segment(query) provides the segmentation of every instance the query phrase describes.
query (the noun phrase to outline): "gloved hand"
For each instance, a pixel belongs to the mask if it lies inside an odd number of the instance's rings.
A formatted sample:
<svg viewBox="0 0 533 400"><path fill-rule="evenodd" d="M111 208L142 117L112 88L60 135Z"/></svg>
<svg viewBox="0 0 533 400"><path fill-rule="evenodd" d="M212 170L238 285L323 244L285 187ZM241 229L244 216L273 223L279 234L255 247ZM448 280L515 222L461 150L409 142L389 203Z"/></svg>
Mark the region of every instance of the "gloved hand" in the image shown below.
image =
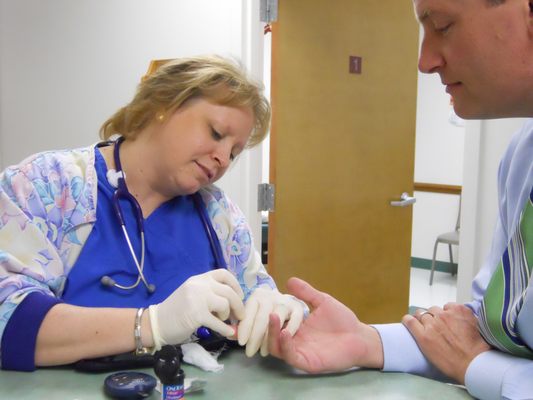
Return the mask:
<svg viewBox="0 0 533 400"><path fill-rule="evenodd" d="M302 322L306 306L301 302L289 295L281 294L279 291L268 288L257 288L250 296L245 305L245 316L238 325L238 341L241 346L246 344L246 348L245 352L248 357L252 357L260 348L260 353L263 357L268 355L268 333L269 315L274 312L279 316L281 324L288 320L286 327L292 336L296 332Z"/></svg>
<svg viewBox="0 0 533 400"><path fill-rule="evenodd" d="M187 340L198 327L204 326L213 330L224 336L229 337L235 335L234 328L222 322L229 318L230 314L240 321L244 316L245 309L242 300L244 296L239 284L235 277L228 271L224 269L217 269L203 274L193 276L188 279L166 299L160 303L149 307L150 319L155 349L159 350L162 346L168 344L172 345L182 343Z"/></svg>

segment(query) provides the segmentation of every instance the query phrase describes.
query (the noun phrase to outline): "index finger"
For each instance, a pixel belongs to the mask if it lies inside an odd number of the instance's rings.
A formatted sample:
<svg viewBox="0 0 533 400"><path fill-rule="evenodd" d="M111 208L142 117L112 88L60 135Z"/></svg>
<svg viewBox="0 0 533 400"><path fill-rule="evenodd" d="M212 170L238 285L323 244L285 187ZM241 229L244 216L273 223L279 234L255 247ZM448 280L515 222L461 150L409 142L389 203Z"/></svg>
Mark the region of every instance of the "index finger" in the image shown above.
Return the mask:
<svg viewBox="0 0 533 400"><path fill-rule="evenodd" d="M208 313L205 317L205 319L200 323L204 326L228 338L230 338L234 336L236 332L234 326L225 323L213 315Z"/></svg>
<svg viewBox="0 0 533 400"><path fill-rule="evenodd" d="M415 317L411 315L407 314L402 319L402 323L409 331L414 337L417 342L418 342L418 338L422 335L424 331L424 327L421 321L420 321Z"/></svg>
<svg viewBox="0 0 533 400"><path fill-rule="evenodd" d="M313 308L318 308L323 301L324 301L329 297L326 293L319 291L307 282L301 279L293 277L288 280L287 285L288 292L294 296L307 303Z"/></svg>
<svg viewBox="0 0 533 400"><path fill-rule="evenodd" d="M244 294L240 285L235 276L230 272L226 269L221 268L212 271L211 274L216 281L229 286L236 292L240 299L244 299Z"/></svg>
<svg viewBox="0 0 533 400"><path fill-rule="evenodd" d="M227 300L229 303L230 308L234 315L238 320L242 320L245 315L245 307L243 303L242 298L237 295L231 286L220 283L220 284L212 286L213 293Z"/></svg>

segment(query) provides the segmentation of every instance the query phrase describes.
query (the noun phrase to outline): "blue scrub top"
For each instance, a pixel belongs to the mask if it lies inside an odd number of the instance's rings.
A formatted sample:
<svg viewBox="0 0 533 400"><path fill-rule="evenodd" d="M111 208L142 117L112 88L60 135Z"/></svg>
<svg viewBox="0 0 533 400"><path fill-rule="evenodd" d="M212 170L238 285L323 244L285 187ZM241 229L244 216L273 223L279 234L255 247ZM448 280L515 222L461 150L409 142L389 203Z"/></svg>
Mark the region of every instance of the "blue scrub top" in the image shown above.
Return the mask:
<svg viewBox="0 0 533 400"><path fill-rule="evenodd" d="M146 250L144 268L144 275L148 283L155 284L156 290L151 295L141 281L135 289L126 290L102 285L100 281L103 276L108 275L121 285L131 285L137 280L138 272L113 207L112 200L115 189L109 183L106 177L107 167L100 151L96 149L95 165L98 179L97 215L96 222L77 260L68 276L62 298L68 304L90 307L143 307L163 301L189 277L209 271L216 267L213 252L221 249L212 249L202 220L191 196L180 196L163 203L148 218L144 219L145 241ZM121 199L120 203L123 211L127 231L139 261L141 257L141 243L135 215L131 205L127 200Z"/></svg>

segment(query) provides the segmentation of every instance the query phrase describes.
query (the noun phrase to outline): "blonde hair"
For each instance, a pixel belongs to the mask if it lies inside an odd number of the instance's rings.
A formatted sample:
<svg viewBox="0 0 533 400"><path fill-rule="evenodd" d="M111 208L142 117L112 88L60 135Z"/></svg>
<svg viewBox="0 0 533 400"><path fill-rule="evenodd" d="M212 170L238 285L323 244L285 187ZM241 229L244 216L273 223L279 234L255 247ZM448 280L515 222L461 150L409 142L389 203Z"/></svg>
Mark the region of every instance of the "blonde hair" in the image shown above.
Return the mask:
<svg viewBox="0 0 533 400"><path fill-rule="evenodd" d="M222 105L234 107L250 107L253 112L255 121L253 130L246 147L252 147L262 141L268 133L270 123L271 109L268 101L262 93L263 85L250 78L241 65L236 62L223 57L215 56L201 56L171 60L160 67L152 74L148 76L138 85L136 94L129 104L121 108L117 112L104 122L100 129L100 135L103 139L107 139L114 134L118 133L127 138L134 138L143 129L155 120L157 115L173 113L189 99L201 97Z"/></svg>

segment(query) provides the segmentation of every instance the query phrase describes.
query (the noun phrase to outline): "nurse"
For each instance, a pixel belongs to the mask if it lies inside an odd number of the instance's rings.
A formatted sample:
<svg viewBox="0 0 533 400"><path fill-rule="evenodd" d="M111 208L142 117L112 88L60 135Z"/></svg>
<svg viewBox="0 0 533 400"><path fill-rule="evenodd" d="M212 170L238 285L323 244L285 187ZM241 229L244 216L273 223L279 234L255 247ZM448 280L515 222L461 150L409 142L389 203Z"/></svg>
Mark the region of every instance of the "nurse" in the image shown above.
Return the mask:
<svg viewBox="0 0 533 400"><path fill-rule="evenodd" d="M260 349L262 355L268 354L266 342L269 313L276 312L294 334L302 320L305 306L293 297L279 293L254 249L249 228L240 210L215 184L242 151L261 142L269 128L270 107L257 84L234 62L216 55L169 61L141 83L132 101L120 109L103 124L100 133L105 142L79 149L39 153L4 171L0 176L0 325L2 368L31 371L37 367L66 364L82 359L135 351L140 354L152 352L164 345L187 342L199 327L204 326L228 337L236 336L250 357ZM108 140L116 134L119 140Z"/></svg>

